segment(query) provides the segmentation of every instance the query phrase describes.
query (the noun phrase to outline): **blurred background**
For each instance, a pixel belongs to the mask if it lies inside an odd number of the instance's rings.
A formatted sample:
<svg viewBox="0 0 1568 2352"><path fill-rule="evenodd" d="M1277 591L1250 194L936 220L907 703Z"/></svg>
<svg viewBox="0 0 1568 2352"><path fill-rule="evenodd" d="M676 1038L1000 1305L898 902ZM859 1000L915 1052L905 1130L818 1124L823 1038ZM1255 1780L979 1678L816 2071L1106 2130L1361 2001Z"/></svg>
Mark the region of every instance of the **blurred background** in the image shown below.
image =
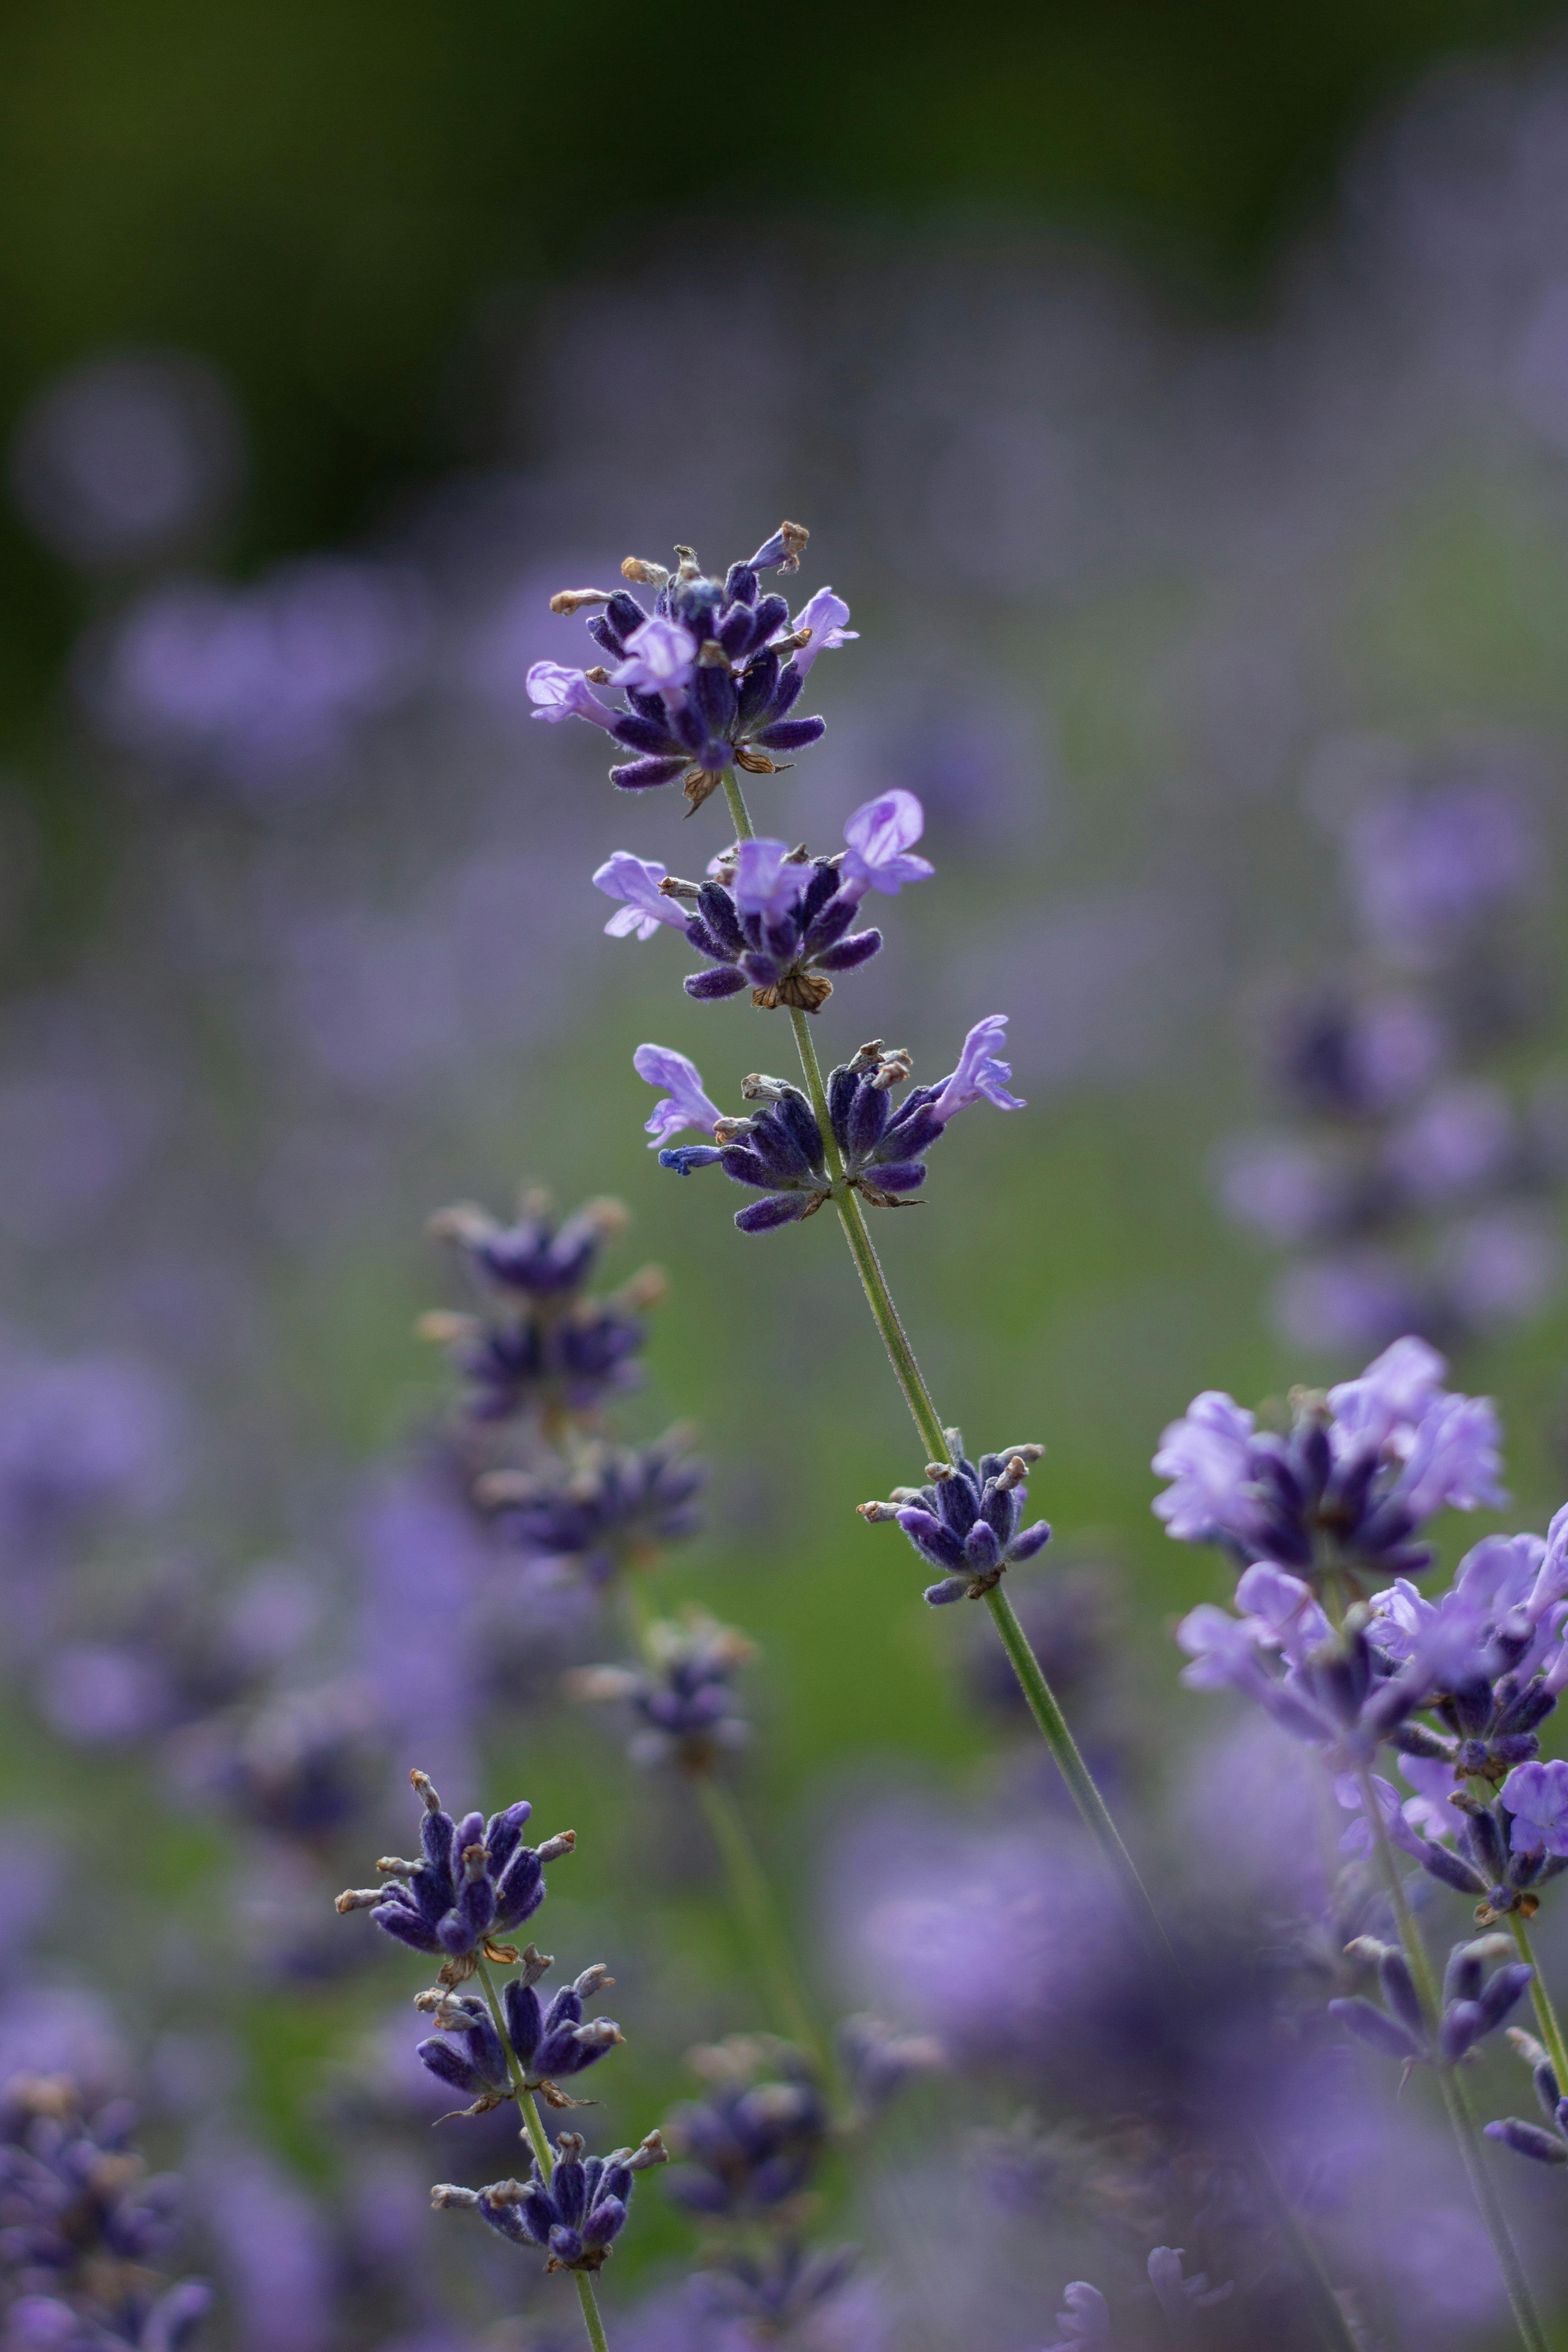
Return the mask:
<svg viewBox="0 0 1568 2352"><path fill-rule="evenodd" d="M879 2171L838 2157L819 2184L821 2231L867 2248L859 2284L812 2344L973 2345L981 2291L931 2240L939 2179L985 2254L984 2341L1026 2352L1100 2242L1060 2190L1059 2119L1086 2104L1047 2055L1073 1999L1058 1891L1070 1837L965 1611L924 1612L913 1554L852 1512L920 1462L831 1223L742 1240L711 1184L671 1184L647 1153L631 1049L649 1035L695 1055L721 1102L788 1048L751 1010L686 1000L672 944L607 939L590 872L616 847L689 871L727 837L714 812L612 793L598 736L530 724L529 664L588 658L549 593L687 541L721 571L790 514L813 529L802 582L846 595L861 637L815 672L827 739L752 795L760 826L830 846L851 806L895 782L920 793L939 877L887 909L888 949L820 1016L830 1059L880 1033L936 1076L980 1013L1006 1009L1024 1114L955 1128L919 1213L877 1235L939 1402L977 1445L1044 1440L1034 1495L1057 1527L1029 1622L1092 1750L1179 1883L1218 1870L1215 1814L1268 1773L1215 1703L1179 1692L1170 1622L1224 1579L1149 1517L1158 1433L1203 1386L1253 1399L1347 1375L1402 1330L1426 1331L1507 1416L1514 1526L1542 1528L1568 1488L1568 1311L1561 1281L1568 1077L1561 984L1568 627L1568 20L1547 0L1012 6L642 19L337 0L258 9L142 1L15 13L0 39L0 391L9 452L0 538L0 1526L6 1667L0 2065L136 2095L154 2156L191 2173L183 2265L218 2286L205 2341L240 2352L442 2351L571 2342L571 2294L424 2192L511 2167L492 2126L440 2124L411 2057L416 1972L330 1899L409 1839L408 1765L581 1838L551 1881L549 1947L612 1966L628 2044L596 2080L613 2139L635 2140L692 2087L688 2049L770 2021L690 1791L627 1764L617 1727L558 1698L564 1668L626 1651L615 1612L498 1542L450 1475L451 1379L415 1321L463 1291L426 1219L454 1198L508 1212L521 1181L628 1204L606 1280L655 1260L669 1277L623 1436L694 1421L711 1472L702 1531L648 1579L658 1609L700 1603L759 1642L738 1787L816 2000L945 2038L951 2070L910 2093ZM698 2235L656 2179L605 2280L623 2347L650 2346ZM1497 2315L1460 2209L1406 2281L1411 2343L1484 2343ZM1375 2180L1447 2178L1411 2116L1358 2158ZM1285 1900L1262 1832L1248 1903Z"/></svg>

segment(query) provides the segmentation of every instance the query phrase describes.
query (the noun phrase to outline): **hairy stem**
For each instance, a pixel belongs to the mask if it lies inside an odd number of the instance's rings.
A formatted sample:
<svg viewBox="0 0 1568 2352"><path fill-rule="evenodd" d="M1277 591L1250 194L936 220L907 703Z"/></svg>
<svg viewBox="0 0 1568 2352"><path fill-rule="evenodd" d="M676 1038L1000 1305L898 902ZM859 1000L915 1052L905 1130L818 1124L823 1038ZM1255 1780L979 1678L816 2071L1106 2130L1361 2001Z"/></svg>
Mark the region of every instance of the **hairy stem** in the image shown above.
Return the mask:
<svg viewBox="0 0 1568 2352"><path fill-rule="evenodd" d="M769 1883L742 1812L731 1791L709 1770L691 1776L725 1868L736 1909L752 1950L753 1968L767 1988L780 2030L816 2061L826 2077L831 2072L828 2053L797 1976Z"/></svg>
<svg viewBox="0 0 1568 2352"><path fill-rule="evenodd" d="M1486 2158L1473 2110L1458 2067L1439 2063L1436 2068L1446 2109L1474 2197L1487 2229L1504 2284L1521 2340L1530 2352L1548 2352L1548 2343L1521 2262ZM1368 1821L1401 1943L1431 2035L1435 2039L1441 2011L1440 1994L1429 1958L1407 1899L1396 1859L1376 1799L1370 1770L1363 1767L1358 1774L1364 1815Z"/></svg>
<svg viewBox="0 0 1568 2352"><path fill-rule="evenodd" d="M1508 1915L1508 1924L1522 1960L1533 1969L1531 1990L1535 2018L1560 2085L1568 2090L1568 2053L1558 2016L1536 1959L1528 1928L1521 1913L1517 1910Z"/></svg>
<svg viewBox="0 0 1568 2352"><path fill-rule="evenodd" d="M510 2042L495 1983L487 1961L480 1956L477 1968L494 2024L502 2044L525 2135L546 2185L553 2175L553 2155L532 2094L526 2087L523 2071ZM573 2273L587 2335L595 2352L608 2352L607 2341L593 2283L584 2272Z"/></svg>

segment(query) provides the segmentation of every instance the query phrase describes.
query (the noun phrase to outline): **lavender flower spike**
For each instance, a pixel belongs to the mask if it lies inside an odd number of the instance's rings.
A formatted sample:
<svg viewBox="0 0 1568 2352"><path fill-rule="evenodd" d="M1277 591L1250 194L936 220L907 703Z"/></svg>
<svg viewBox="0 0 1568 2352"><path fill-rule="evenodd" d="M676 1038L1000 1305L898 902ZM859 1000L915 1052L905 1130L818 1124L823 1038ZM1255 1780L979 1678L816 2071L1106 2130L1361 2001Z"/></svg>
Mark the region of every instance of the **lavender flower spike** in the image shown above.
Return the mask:
<svg viewBox="0 0 1568 2352"><path fill-rule="evenodd" d="M927 859L911 854L911 845L921 837L924 828L924 811L917 796L907 791L896 788L857 808L843 828L847 848L840 867L840 887L860 897L869 888L895 897L905 884L931 877L935 870Z"/></svg>
<svg viewBox="0 0 1568 2352"><path fill-rule="evenodd" d="M686 931L687 917L673 898L660 890L668 870L661 862L643 860L626 851L616 851L591 877L595 887L607 896L624 902L605 926L606 935L621 938L634 933L641 942L651 939L662 924Z"/></svg>
<svg viewBox="0 0 1568 2352"><path fill-rule="evenodd" d="M595 695L584 670L541 660L528 669L525 684L529 698L536 705L532 716L553 725L571 718L583 718L609 730L620 714Z"/></svg>
<svg viewBox="0 0 1568 2352"><path fill-rule="evenodd" d="M645 1124L645 1129L653 1139L649 1148L658 1150L668 1137L692 1126L711 1133L723 1116L705 1094L700 1072L689 1058L676 1051L646 1042L633 1054L634 1069L650 1085L666 1087L669 1091Z"/></svg>
<svg viewBox="0 0 1568 2352"><path fill-rule="evenodd" d="M1007 1014L983 1017L965 1035L957 1069L947 1078L931 1108L932 1115L943 1127L957 1112L984 1098L1002 1110L1026 1108L1024 1101L1007 1091L1006 1083L1011 1077L1011 1065L999 1058L999 1050L1006 1045Z"/></svg>
<svg viewBox="0 0 1568 2352"><path fill-rule="evenodd" d="M340 1914L369 1907L378 1927L410 1947L447 1960L454 1980L473 1972L478 1951L491 1948L491 1937L512 1930L533 1914L545 1897L543 1865L574 1848L575 1832L560 1832L536 1850L522 1843L522 1831L532 1808L519 1801L489 1820L475 1811L456 1821L445 1811L426 1774L415 1770L409 1777L424 1808L419 1861L386 1857L376 1866L390 1883L380 1889L349 1889L336 1899Z"/></svg>
<svg viewBox="0 0 1568 2352"><path fill-rule="evenodd" d="M796 640L805 633L805 641L795 654L795 665L803 678L820 654L841 647L847 642L858 639L859 632L844 627L849 617L849 605L828 586L817 590L795 619L792 628Z"/></svg>

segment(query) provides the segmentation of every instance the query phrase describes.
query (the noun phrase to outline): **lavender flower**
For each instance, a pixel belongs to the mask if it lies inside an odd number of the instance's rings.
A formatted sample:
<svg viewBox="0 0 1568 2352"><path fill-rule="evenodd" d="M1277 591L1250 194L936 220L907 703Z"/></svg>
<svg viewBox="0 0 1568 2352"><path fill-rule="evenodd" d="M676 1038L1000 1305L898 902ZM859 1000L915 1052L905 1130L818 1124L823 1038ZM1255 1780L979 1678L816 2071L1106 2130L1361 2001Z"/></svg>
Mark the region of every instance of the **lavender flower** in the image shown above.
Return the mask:
<svg viewBox="0 0 1568 2352"><path fill-rule="evenodd" d="M596 869L592 878L595 887L609 897L623 902L604 928L607 935L615 937L635 936L646 943L662 924L687 932L688 919L674 898L662 890L668 870L661 862L644 860L619 850Z"/></svg>
<svg viewBox="0 0 1568 2352"><path fill-rule="evenodd" d="M1032 1443L982 1455L977 1465L966 1458L959 1431L945 1432L956 1463L927 1465L930 1486L896 1489L889 1502L868 1502L857 1507L868 1523L896 1521L922 1558L945 1572L941 1580L926 1589L925 1600L935 1607L962 1598L979 1599L995 1588L1007 1568L1029 1560L1050 1540L1051 1527L1042 1520L1022 1528L1028 1466L1042 1457L1044 1448Z"/></svg>
<svg viewBox="0 0 1568 2352"><path fill-rule="evenodd" d="M805 2186L826 2146L829 2120L820 2089L798 2052L768 2037L739 2037L694 2054L694 2061L715 2084L706 2101L679 2105L668 2118L669 2136L679 2164L670 2181L671 2194L689 2210L708 2216L738 2219L767 2216Z"/></svg>
<svg viewBox="0 0 1568 2352"><path fill-rule="evenodd" d="M149 2267L168 2251L176 2232L182 2184L172 2175L149 2176L131 2144L136 2113L121 2099L88 2116L73 2082L55 2077L14 2077L0 2095L0 2296L5 2302L8 2343L22 2352L174 2352L187 2342L212 2299L206 2286L195 2279L163 2290Z"/></svg>
<svg viewBox="0 0 1568 2352"><path fill-rule="evenodd" d="M1097 2352L1114 2352L1114 2340L1110 2332L1109 2305L1100 2292L1089 2283L1080 2281L1068 2284L1063 2291L1064 2309L1056 2315L1056 2326L1060 2332L1058 2343L1046 2348L1046 2352L1082 2352L1082 2347L1095 2347Z"/></svg>
<svg viewBox="0 0 1568 2352"><path fill-rule="evenodd" d="M1509 2028L1507 2037L1516 2053L1531 2068L1534 2090L1551 2129L1512 2116L1485 2125L1486 2135L1536 2162L1556 2166L1568 2164L1568 2098L1563 2095L1552 2062L1542 2045L1521 2029Z"/></svg>
<svg viewBox="0 0 1568 2352"><path fill-rule="evenodd" d="M844 627L849 608L830 591L819 591L792 625L784 597L761 593L760 572L796 570L808 533L788 522L745 563L733 564L722 583L704 575L692 550L678 547L676 570L630 557L622 567L626 581L655 589L652 613L626 588L563 590L552 599L552 609L562 614L595 606L589 631L616 667L575 672L545 661L528 673L527 691L545 720L578 716L605 728L637 757L611 770L612 782L635 791L681 780L689 803L699 807L734 765L754 774L775 772L774 753L793 751L820 739L825 721L792 716L812 661L856 635ZM595 686L620 688L629 706L623 710L600 700Z"/></svg>
<svg viewBox="0 0 1568 2352"><path fill-rule="evenodd" d="M477 1500L498 1512L500 1532L529 1554L560 1562L594 1586L605 1587L627 1567L650 1563L665 1546L691 1535L700 1522L695 1502L707 1478L706 1465L689 1456L690 1430L679 1425L647 1446L627 1449L600 1444L584 1448L569 1468L532 1471L497 1469L482 1475L476 1488Z"/></svg>
<svg viewBox="0 0 1568 2352"><path fill-rule="evenodd" d="M1006 1066L991 1061L982 1034L994 1043L997 1015L971 1030L959 1070L937 1086L912 1088L895 1111L890 1094L910 1076L910 1056L874 1039L829 1076L826 1091L831 1131L844 1166L844 1182L874 1206L893 1207L925 1181L924 1156L955 1112L984 1096L1003 1108L1023 1107L999 1089ZM735 1214L741 1231L757 1233L814 1215L834 1193L825 1140L808 1098L790 1083L759 1074L745 1079L742 1095L768 1107L748 1119L712 1118L717 1145L662 1150L659 1163L682 1175L718 1163L732 1180L763 1192L768 1197ZM679 1089L669 1104L660 1104L649 1127L664 1118L664 1131L708 1120L688 1111L687 1105L700 1100L703 1114L712 1110L691 1065L662 1049L644 1046L635 1057L640 1075ZM659 1062L682 1066L668 1076Z"/></svg>
<svg viewBox="0 0 1568 2352"><path fill-rule="evenodd" d="M582 2135L562 2132L554 2142L554 2165L548 2183L536 2158L526 2184L509 2179L478 2190L443 2183L431 2189L435 2207L475 2210L492 2230L515 2243L549 2249L548 2269L593 2273L601 2268L626 2221L636 2174L668 2160L658 2132L649 2133L637 2149L620 2148L605 2157L585 2158Z"/></svg>
<svg viewBox="0 0 1568 2352"><path fill-rule="evenodd" d="M581 1701L625 1703L639 1727L626 1750L632 1760L644 1767L675 1763L689 1774L711 1770L721 1753L744 1745L750 1734L731 1685L736 1673L758 1655L753 1644L742 1634L695 1609L681 1621L655 1621L644 1637L648 1664L642 1669L595 1666L576 1670L567 1677L567 1689Z"/></svg>
<svg viewBox="0 0 1568 2352"><path fill-rule="evenodd" d="M1545 1853L1560 1858L1568 1857L1568 1762L1557 1759L1543 1763L1533 1761L1519 1764L1509 1774L1500 1791L1500 1804L1513 1816L1510 1843L1514 1853L1532 1856Z"/></svg>
<svg viewBox="0 0 1568 2352"><path fill-rule="evenodd" d="M393 1883L381 1889L349 1890L336 1898L339 1913L369 1908L377 1927L416 1950L435 1954L454 1964L454 1976L471 1974L479 1951L492 1951L492 1939L517 1927L538 1909L545 1896L544 1864L573 1850L576 1833L561 1832L535 1850L521 1843L521 1832L532 1811L527 1801L518 1801L487 1821L474 1811L456 1822L445 1811L426 1774L415 1770L409 1777L426 1809L421 1823L422 1860L416 1862L387 1858L376 1865ZM496 1947L496 1957L510 1957Z"/></svg>
<svg viewBox="0 0 1568 2352"><path fill-rule="evenodd" d="M642 1375L636 1360L646 1340L644 1312L663 1296L662 1278L646 1268L609 1297L594 1297L585 1292L605 1239L624 1229L626 1213L613 1201L592 1201L569 1220L556 1221L543 1194L525 1195L518 1223L504 1227L480 1208L466 1202L437 1213L431 1230L457 1244L483 1300L478 1316L437 1311L421 1318L423 1336L448 1348L454 1365L468 1385L468 1412L478 1422L498 1422L529 1412L547 1417L592 1412L609 1396L636 1384Z"/></svg>
<svg viewBox="0 0 1568 2352"><path fill-rule="evenodd" d="M1457 2064L1505 2021L1532 1979L1534 1969L1511 1958L1515 1948L1507 1935L1489 1935L1452 1947L1445 1975L1441 2011L1435 2032L1428 2022L1404 1952L1372 1937L1356 1937L1348 1948L1352 1956L1376 1969L1385 2005L1382 2010L1361 1995L1331 2000L1328 2008L1359 2040L1407 2063Z"/></svg>
<svg viewBox="0 0 1568 2352"><path fill-rule="evenodd" d="M1415 1575L1431 1564L1432 1549L1418 1539L1422 1523L1445 1507L1469 1509L1503 1499L1498 1482L1500 1431L1491 1402L1444 1391L1445 1360L1422 1340L1409 1336L1393 1344L1357 1378L1320 1395L1299 1396L1288 1434L1258 1430L1254 1416L1222 1391L1205 1391L1164 1433L1152 1466L1174 1483L1152 1505L1173 1538L1218 1543L1240 1562L1272 1561L1313 1581L1327 1575L1345 1579L1356 1590L1372 1574Z"/></svg>
<svg viewBox="0 0 1568 2352"><path fill-rule="evenodd" d="M711 1133L721 1124L723 1116L707 1096L695 1065L686 1056L668 1048L647 1043L637 1048L633 1057L635 1072L648 1084L668 1088L668 1097L657 1104L645 1129L654 1139L648 1149L660 1150L667 1138L690 1126Z"/></svg>
<svg viewBox="0 0 1568 2352"><path fill-rule="evenodd" d="M553 1995L546 2011L534 1988L553 1964L531 1945L523 1955L521 1974L506 1980L500 1998L508 2041L521 2070L526 2091L541 2093L551 2105L571 2105L558 2084L595 2063L624 2039L618 2025L607 2018L584 2022L584 2003L614 1982L603 1964L595 1964ZM483 2114L514 2095L506 2052L485 2000L437 1987L417 1996L416 2005L431 2012L441 2032L416 2045L419 2060L437 2079L475 2100L468 2114Z"/></svg>

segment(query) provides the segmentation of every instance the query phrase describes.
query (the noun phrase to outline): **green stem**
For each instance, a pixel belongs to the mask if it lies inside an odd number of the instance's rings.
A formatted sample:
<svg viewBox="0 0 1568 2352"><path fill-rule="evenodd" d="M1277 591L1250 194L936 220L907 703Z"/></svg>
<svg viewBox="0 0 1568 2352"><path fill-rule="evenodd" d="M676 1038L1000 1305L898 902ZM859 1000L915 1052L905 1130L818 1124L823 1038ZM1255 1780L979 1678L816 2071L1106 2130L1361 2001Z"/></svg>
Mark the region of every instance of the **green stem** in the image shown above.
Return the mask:
<svg viewBox="0 0 1568 2352"><path fill-rule="evenodd" d="M1533 1969L1531 1988L1532 2005L1541 2034L1561 2086L1568 2087L1568 2051L1565 2047L1562 2027L1535 1956L1528 1929L1521 1915L1517 1910L1508 1915L1508 1924L1522 1960Z"/></svg>
<svg viewBox="0 0 1568 2352"><path fill-rule="evenodd" d="M797 1978L769 1883L740 1809L730 1790L709 1770L691 1776L724 1865L738 1913L752 1949L753 1965L768 1989L776 2019L784 2033L815 2059L826 2076L831 2070L823 2038Z"/></svg>
<svg viewBox="0 0 1568 2352"><path fill-rule="evenodd" d="M478 1969L492 2020L505 2053L509 2073L521 2113L523 2131L547 2186L553 2173L553 2155L532 2094L527 2088L523 2071L511 2044L496 1988L488 1962L479 1956ZM584 2272L573 2273L586 2331L595 2352L608 2352L607 2341L592 2280Z"/></svg>
<svg viewBox="0 0 1568 2352"><path fill-rule="evenodd" d="M723 772L721 782L731 820L735 824L737 842L754 838L754 830L742 789L731 768Z"/></svg>
<svg viewBox="0 0 1568 2352"><path fill-rule="evenodd" d="M1487 2165L1474 2113L1458 2068L1439 2063L1436 2068L1443 2099L1472 2191L1490 2239L1521 2342L1532 2352L1549 2352L1548 2341L1497 2189ZM1435 2042L1441 2009L1439 1990L1426 1948L1410 1907L1368 1769L1358 1773L1364 1815L1368 1821L1400 1941L1430 2033Z"/></svg>

